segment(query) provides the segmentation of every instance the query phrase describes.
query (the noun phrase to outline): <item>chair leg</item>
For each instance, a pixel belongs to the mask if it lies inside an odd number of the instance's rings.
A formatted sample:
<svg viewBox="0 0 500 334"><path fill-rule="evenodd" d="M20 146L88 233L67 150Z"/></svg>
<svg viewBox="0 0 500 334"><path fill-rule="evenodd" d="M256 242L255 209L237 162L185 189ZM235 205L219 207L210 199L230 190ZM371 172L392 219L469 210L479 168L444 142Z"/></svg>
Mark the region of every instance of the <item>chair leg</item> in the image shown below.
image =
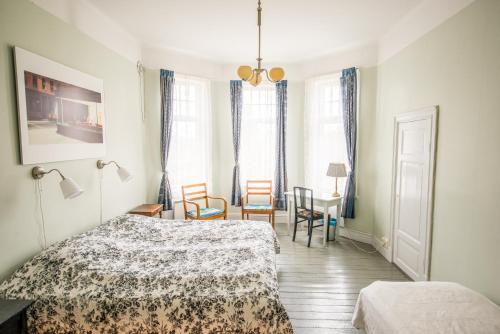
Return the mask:
<svg viewBox="0 0 500 334"><path fill-rule="evenodd" d="M311 220L309 221L308 219L308 227L309 231L308 246L307 246L309 249L311 242L312 235L312 231L313 221Z"/></svg>
<svg viewBox="0 0 500 334"><path fill-rule="evenodd" d="M241 216L242 214L242 220L245 220L244 214L243 210Z"/></svg>
<svg viewBox="0 0 500 334"><path fill-rule="evenodd" d="M336 233L337 225L335 225L334 230L333 241L337 240L336 239Z"/></svg>
<svg viewBox="0 0 500 334"><path fill-rule="evenodd" d="M330 227L330 223L329 225L330 220L330 216L329 214L326 222L326 227L325 224L325 219L323 223L324 223L324 228L328 229L327 230L327 242L331 240L329 239Z"/></svg>
<svg viewBox="0 0 500 334"><path fill-rule="evenodd" d="M273 210L271 217L272 225L273 230L275 230L275 214Z"/></svg>
<svg viewBox="0 0 500 334"><path fill-rule="evenodd" d="M296 235L298 221L297 223L297 217L295 217L294 225L294 229L292 241L295 241Z"/></svg>

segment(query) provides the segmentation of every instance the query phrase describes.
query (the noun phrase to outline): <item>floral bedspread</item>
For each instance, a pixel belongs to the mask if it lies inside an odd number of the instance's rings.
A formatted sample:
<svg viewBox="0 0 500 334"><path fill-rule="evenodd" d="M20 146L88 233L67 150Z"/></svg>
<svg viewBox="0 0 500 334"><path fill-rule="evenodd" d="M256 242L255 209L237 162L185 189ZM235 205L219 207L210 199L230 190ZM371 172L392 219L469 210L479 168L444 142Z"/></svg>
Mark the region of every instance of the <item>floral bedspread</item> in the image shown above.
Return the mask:
<svg viewBox="0 0 500 334"><path fill-rule="evenodd" d="M29 333L241 333L293 333L288 316L279 298L275 253L279 251L279 245L269 222L213 221L195 222L171 221L124 214L90 231L50 246L25 264L0 286L0 297L31 299L36 301L28 310Z"/></svg>

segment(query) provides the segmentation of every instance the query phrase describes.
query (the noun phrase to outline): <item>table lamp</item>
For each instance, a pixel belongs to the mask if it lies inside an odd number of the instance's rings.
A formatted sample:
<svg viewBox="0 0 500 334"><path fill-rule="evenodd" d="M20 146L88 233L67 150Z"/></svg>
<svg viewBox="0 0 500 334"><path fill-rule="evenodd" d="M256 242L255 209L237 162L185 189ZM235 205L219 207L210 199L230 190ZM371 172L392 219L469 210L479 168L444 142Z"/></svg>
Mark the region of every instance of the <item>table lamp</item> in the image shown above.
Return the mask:
<svg viewBox="0 0 500 334"><path fill-rule="evenodd" d="M346 168L344 163L330 163L327 172L327 176L331 177L335 177L335 192L333 193L333 197L340 197L340 193L338 191L338 178L341 177L346 177L347 175Z"/></svg>

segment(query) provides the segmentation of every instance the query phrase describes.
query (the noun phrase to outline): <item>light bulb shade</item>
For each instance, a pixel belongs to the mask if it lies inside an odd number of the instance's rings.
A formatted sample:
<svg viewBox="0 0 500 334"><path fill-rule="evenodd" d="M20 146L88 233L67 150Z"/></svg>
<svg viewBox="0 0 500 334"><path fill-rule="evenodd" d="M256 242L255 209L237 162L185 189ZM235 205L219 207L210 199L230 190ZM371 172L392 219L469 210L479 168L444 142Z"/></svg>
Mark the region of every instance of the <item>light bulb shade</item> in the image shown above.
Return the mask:
<svg viewBox="0 0 500 334"><path fill-rule="evenodd" d="M249 80L252 76L252 68L249 66L243 65L245 66L240 66L237 71L238 76L243 80L245 81Z"/></svg>
<svg viewBox="0 0 500 334"><path fill-rule="evenodd" d="M327 172L327 176L332 177L346 177L347 175L347 173L346 168L344 163L330 163Z"/></svg>
<svg viewBox="0 0 500 334"><path fill-rule="evenodd" d="M283 68L277 67L273 67L269 72L269 77L272 81L277 82L281 81L284 78L285 74Z"/></svg>
<svg viewBox="0 0 500 334"><path fill-rule="evenodd" d="M60 183L60 187L62 192L65 199L71 199L76 197L80 195L84 192L80 187L73 179L69 178L64 178Z"/></svg>
<svg viewBox="0 0 500 334"><path fill-rule="evenodd" d="M256 73L249 81L250 84L255 87L256 86L257 86L261 83L262 79L262 77L260 73Z"/></svg>
<svg viewBox="0 0 500 334"><path fill-rule="evenodd" d="M126 182L132 179L133 177L133 176L127 169L123 167L119 167L117 170L117 174L118 174L122 182Z"/></svg>

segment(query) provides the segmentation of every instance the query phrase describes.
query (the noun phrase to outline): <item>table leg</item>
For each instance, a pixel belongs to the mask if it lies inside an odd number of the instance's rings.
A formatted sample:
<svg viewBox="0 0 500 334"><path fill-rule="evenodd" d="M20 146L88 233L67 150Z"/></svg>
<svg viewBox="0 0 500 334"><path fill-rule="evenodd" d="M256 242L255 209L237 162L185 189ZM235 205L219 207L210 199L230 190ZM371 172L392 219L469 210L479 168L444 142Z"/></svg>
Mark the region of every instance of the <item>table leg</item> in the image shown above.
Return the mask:
<svg viewBox="0 0 500 334"><path fill-rule="evenodd" d="M327 234L329 226L328 216L329 208L328 204L326 203L325 202L323 209L323 224L324 222L323 230L324 234L323 239L323 246L326 247L327 245Z"/></svg>
<svg viewBox="0 0 500 334"><path fill-rule="evenodd" d="M340 226L341 214L341 203L338 203L336 206L336 219L337 223L336 226ZM342 223L342 227L344 226Z"/></svg>
<svg viewBox="0 0 500 334"><path fill-rule="evenodd" d="M291 235L291 230L292 214L292 201L291 196L288 196L288 223L287 221L288 227L288 235Z"/></svg>

